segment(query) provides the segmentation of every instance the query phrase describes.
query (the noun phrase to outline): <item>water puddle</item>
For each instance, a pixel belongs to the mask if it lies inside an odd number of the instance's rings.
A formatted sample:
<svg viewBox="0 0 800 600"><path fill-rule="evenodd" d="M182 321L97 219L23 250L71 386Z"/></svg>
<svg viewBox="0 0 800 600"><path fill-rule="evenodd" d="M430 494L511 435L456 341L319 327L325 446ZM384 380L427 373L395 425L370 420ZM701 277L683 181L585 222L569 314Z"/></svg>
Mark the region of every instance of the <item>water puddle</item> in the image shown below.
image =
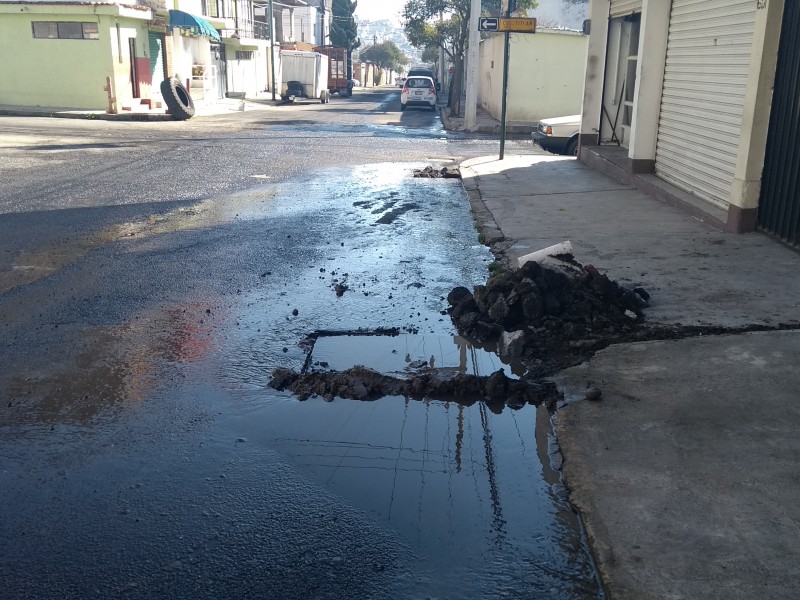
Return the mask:
<svg viewBox="0 0 800 600"><path fill-rule="evenodd" d="M317 338L310 353L307 370L319 370L342 371L357 365L363 366L385 374L400 374L423 367L434 369L451 369L457 372L483 376L502 370L508 377L515 378L524 375L525 369L521 363L504 363L494 352L474 346L459 336L401 334L392 336L354 335L326 335Z"/></svg>
<svg viewBox="0 0 800 600"><path fill-rule="evenodd" d="M493 598L601 598L590 555L582 540L578 521L569 506L548 458L548 412L530 407L494 415L482 403L466 406L440 401L416 402L399 396L368 403L313 398L305 402L253 396L253 408L227 424L248 444L263 445L277 451L296 469L383 524L410 546L416 558L404 567L419 575L414 589L396 589L390 597ZM322 356L334 360L335 344L324 349Z"/></svg>

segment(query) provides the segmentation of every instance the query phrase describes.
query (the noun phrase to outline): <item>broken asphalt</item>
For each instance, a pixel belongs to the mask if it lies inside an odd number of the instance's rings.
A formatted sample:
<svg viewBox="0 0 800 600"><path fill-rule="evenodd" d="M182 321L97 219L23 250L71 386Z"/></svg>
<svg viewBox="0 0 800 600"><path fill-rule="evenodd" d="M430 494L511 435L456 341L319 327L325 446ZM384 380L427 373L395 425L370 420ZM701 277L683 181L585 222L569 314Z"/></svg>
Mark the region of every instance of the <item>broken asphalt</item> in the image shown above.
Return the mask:
<svg viewBox="0 0 800 600"><path fill-rule="evenodd" d="M473 158L460 166L464 182L483 239L503 262L516 266L518 256L570 239L576 259L626 286L645 288L651 295L647 324L699 326L684 338L613 345L599 352L589 361L555 377L567 400L553 419L563 458L563 474L574 504L582 517L610 598L791 598L800 579L800 475L800 376L796 367L800 356L800 255L761 233L725 234L628 186L619 183L571 158L548 155ZM589 385L602 390L602 400L594 403L583 398ZM699 335L705 325L722 334Z"/></svg>

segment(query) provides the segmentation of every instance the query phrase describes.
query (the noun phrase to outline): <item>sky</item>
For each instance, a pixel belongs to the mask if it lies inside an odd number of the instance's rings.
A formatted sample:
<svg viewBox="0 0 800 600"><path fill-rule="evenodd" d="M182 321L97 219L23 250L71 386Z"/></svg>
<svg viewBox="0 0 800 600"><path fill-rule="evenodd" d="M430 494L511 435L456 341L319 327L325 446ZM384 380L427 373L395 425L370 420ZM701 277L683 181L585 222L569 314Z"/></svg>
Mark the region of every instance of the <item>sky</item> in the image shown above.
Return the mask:
<svg viewBox="0 0 800 600"><path fill-rule="evenodd" d="M360 20L374 20L389 19L399 26L400 20L399 14L407 0L358 0L357 8L355 13Z"/></svg>

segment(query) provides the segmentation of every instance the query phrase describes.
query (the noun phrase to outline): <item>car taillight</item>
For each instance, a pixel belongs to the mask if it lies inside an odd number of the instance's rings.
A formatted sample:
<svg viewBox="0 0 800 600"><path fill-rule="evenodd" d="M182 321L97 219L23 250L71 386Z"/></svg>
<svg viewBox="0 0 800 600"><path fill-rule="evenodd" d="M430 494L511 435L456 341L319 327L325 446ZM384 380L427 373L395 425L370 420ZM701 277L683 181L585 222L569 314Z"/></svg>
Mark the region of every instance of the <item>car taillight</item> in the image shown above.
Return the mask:
<svg viewBox="0 0 800 600"><path fill-rule="evenodd" d="M551 126L547 126L546 128L545 126L544 133L547 135L552 135L552 128Z"/></svg>
<svg viewBox="0 0 800 600"><path fill-rule="evenodd" d="M429 93L431 94L435 94L436 92L435 87L430 87L429 89Z"/></svg>
<svg viewBox="0 0 800 600"><path fill-rule="evenodd" d="M404 85L403 90L402 88L402 93L408 93L409 91L409 89L407 85Z"/></svg>

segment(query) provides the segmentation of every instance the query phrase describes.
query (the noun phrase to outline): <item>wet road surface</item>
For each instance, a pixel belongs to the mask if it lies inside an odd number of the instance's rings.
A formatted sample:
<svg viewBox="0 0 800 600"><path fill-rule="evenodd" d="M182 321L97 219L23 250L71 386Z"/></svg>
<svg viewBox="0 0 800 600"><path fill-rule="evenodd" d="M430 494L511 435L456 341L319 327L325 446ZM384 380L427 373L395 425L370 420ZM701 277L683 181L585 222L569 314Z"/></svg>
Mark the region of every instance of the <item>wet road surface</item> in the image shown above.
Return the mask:
<svg viewBox="0 0 800 600"><path fill-rule="evenodd" d="M407 126L393 126L395 94L369 95L325 126L325 143L315 150L313 123L254 125L252 140L230 130L214 143L224 175L204 166L191 129L174 145L184 167L166 183L150 170L159 154L137 143L132 150L141 160L122 172L114 156L107 176L90 173L78 195L74 175L88 149L40 178L32 166L42 150L26 149L2 192L0 284L0 359L0 589L10 598L602 598L587 548L551 463L548 414L533 407L493 414L480 403L469 406L391 397L371 402L314 398L303 402L267 387L273 367L301 368L309 360L337 369L364 363L392 372L418 360L485 375L500 368L519 375L519 369L454 337L444 300L451 287L485 281L492 255L478 243L464 194L457 181L412 179L411 170L470 149L485 152L491 141L459 140L440 131L432 114L405 112ZM279 137L304 150L256 169L240 151L257 153ZM192 188L200 178L218 178L219 186L171 198L168 188ZM397 336L332 336L397 327ZM333 160L326 152L333 143L349 150ZM310 349L302 340L319 331L326 331Z"/></svg>

